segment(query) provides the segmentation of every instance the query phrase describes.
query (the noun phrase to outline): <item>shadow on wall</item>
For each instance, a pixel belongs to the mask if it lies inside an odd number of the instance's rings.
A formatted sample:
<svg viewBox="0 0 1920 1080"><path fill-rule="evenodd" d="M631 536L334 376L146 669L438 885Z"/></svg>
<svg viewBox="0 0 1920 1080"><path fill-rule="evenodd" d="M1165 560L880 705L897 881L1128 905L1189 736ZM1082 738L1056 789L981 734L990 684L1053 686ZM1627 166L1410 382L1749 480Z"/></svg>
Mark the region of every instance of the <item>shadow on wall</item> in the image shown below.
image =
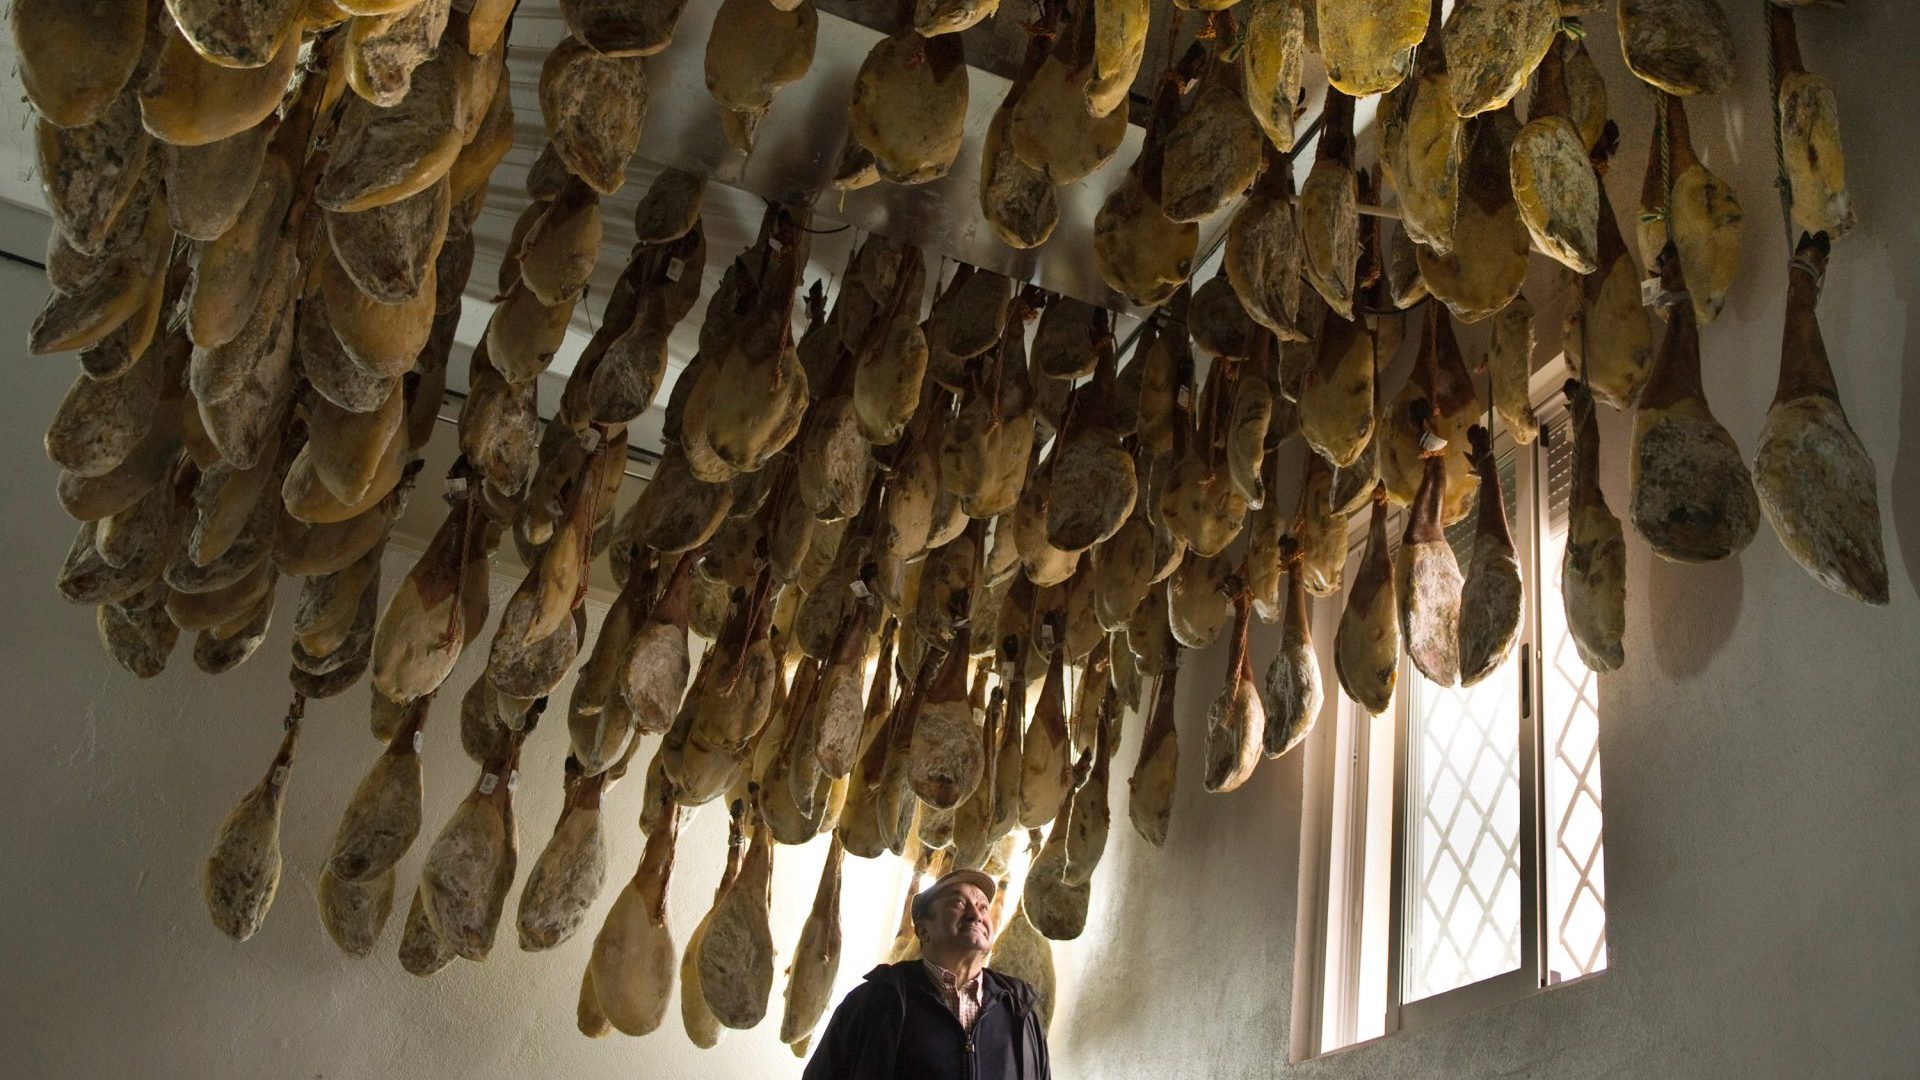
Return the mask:
<svg viewBox="0 0 1920 1080"><path fill-rule="evenodd" d="M1898 565L1889 564L1890 593L1920 595L1920 215L1911 198L1912 110L1879 110L1853 96L1843 71L1908 75L1913 13L1908 5L1854 5L1849 29L1830 24L1810 32L1829 36L1821 45L1809 45L1803 29L1803 47L1819 50L1808 57L1810 68L1840 82L1843 143L1849 163L1848 186L1861 224L1835 244L1835 263L1847 258L1848 285L1828 288L1821 305L1822 326L1840 382L1840 402L1855 416L1886 407L1875 393L1898 393L1897 430L1890 454L1870 430L1859 430L1874 457L1887 499L1882 505L1883 543L1898 545L1897 561L1905 567L1904 589ZM1848 294L1863 297L1888 293L1902 315L1844 307ZM1833 45L1837 37L1849 42L1845 54Z"/></svg>
<svg viewBox="0 0 1920 1080"><path fill-rule="evenodd" d="M1888 246L1896 294L1905 299L1906 322L1902 350L1898 358L1901 381L1898 442L1891 468L1890 505L1885 508L1905 566L1908 591L1920 591L1920 237L1909 237L1909 242Z"/></svg>
<svg viewBox="0 0 1920 1080"><path fill-rule="evenodd" d="M1130 822L1128 785L1147 715L1128 714L1129 736L1115 755L1111 845L1094 879L1095 908L1088 918L1089 932L1063 966L1061 984L1073 983L1069 1007L1058 1014L1050 1035L1056 1063L1072 1070L1087 1063L1123 1061L1151 1069L1164 1067L1181 1042L1162 1031L1170 996L1189 999L1188 1008L1219 1023L1214 1049L1224 1062L1285 1061L1289 1035L1286 1020L1292 987L1294 915L1303 754L1263 762L1246 784L1230 794L1208 794L1202 787L1208 688L1216 686L1225 648L1217 647L1188 656L1176 705L1180 758L1179 780L1166 848L1154 848L1137 835ZM1194 1075L1225 1075L1225 1068Z"/></svg>
<svg viewBox="0 0 1920 1080"><path fill-rule="evenodd" d="M1656 604L1661 616L1647 621L1653 656L1662 674L1669 679L1683 679L1702 672L1729 641L1738 623L1743 605L1744 579L1740 555L1706 564L1683 564L1671 562L1649 552L1646 558L1646 595L1677 600ZM1765 524L1755 542L1772 539Z"/></svg>

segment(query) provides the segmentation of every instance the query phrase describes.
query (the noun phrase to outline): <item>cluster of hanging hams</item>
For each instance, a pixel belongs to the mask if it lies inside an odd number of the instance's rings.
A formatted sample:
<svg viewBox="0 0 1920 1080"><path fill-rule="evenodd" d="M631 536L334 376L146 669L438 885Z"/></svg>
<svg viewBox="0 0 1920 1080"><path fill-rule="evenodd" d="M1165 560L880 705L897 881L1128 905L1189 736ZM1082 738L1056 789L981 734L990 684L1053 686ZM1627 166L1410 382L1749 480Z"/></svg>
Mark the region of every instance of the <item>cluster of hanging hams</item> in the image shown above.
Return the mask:
<svg viewBox="0 0 1920 1080"><path fill-rule="evenodd" d="M460 693L457 731L478 779L426 849L397 948L413 974L487 957L518 879L518 758L567 676L565 809L518 891L519 944L547 950L581 932L607 881L602 802L648 738L641 863L597 929L578 1004L583 1032L645 1034L662 1025L677 980L685 1031L701 1046L765 1018L776 977L767 913L776 848L832 834L815 904L792 954L780 1037L803 1052L836 977L842 859L901 855L923 874L963 865L1006 874L1021 843L1033 856L992 962L1051 993L1049 942L1079 936L1110 825L1112 758L1127 716L1143 718L1127 813L1142 838L1166 844L1179 774L1175 686L1188 654L1226 639L1226 672L1205 719L1203 787L1226 793L1306 738L1324 700L1308 598L1348 592L1331 655L1345 693L1376 713L1389 706L1401 654L1441 685L1484 679L1512 650L1524 592L1484 416L1527 443L1539 430L1527 397L1536 312L1520 291L1533 250L1568 268L1575 468L1562 589L1579 654L1598 671L1624 662L1625 532L1600 492L1597 403L1634 411L1629 521L1659 556L1684 562L1727 558L1754 537L1761 515L1820 582L1867 603L1888 599L1873 465L1844 416L1813 313L1831 241L1851 226L1832 89L1802 67L1790 5L1768 8L1786 208L1795 230L1780 385L1751 470L1701 390L1699 327L1717 316L1739 263L1740 205L1692 152L1682 100L1732 84L1734 41L1716 0L1620 0L1627 67L1658 90L1653 146L1635 239L1667 319L1656 348L1638 264L1600 182L1617 141L1603 84L1578 27L1586 0L1421 1L1261 0L1206 6L1206 34L1158 81L1141 153L1095 217L1093 260L1114 291L1153 310L1126 353L1107 310L964 265L943 283L916 247L871 236L852 253L832 302L806 283L807 213L776 205L709 295L696 353L664 401L665 453L637 503L615 514L630 425L661 396L672 332L696 308L706 263L701 177L667 170L639 201L631 257L550 418L539 412L535 383L559 349L604 237L600 201L621 187L646 119L645 57L670 45L679 0L567 0L569 36L544 59L538 93L547 135L469 373L443 525L382 606L379 566L440 406L481 204L514 130L504 73L511 0L289 0L237 10L229 0L18 0L11 15L55 226L33 352L78 352L81 371L46 435L64 509L82 522L58 581L69 600L94 606L106 651L137 676L158 674L185 630L201 669L228 671L264 639L281 573L300 577L287 734L266 775L226 820L203 880L215 925L244 940L264 921L280 878L279 822L305 699L340 694L369 674L377 756L348 801L319 883L324 928L349 955L376 947L422 827L422 748L431 706L469 646L485 649L484 673ZM1053 188L1085 178L1118 151L1145 48L1148 0L1083 0L1039 10L1026 66L992 120L980 158L980 212L1009 246L1044 244L1059 218ZM995 13L991 0L923 0L859 70L835 186L925 182L950 170L963 140L967 74L957 32ZM817 18L808 0L725 0L707 47L707 82L741 150L810 61ZM681 941L664 904L683 817L706 802L729 808L727 871L707 917ZM1310 172L1296 194L1291 160L1309 40L1332 81ZM590 565L604 552L621 589L591 642L583 603ZM493 555L509 536L527 572L488 632ZM1380 168L1356 166L1355 98L1382 94ZM1192 283L1200 221L1230 209L1220 274ZM1379 380L1415 317L1420 359L1397 391ZM1454 330L1487 320L1485 400ZM1289 512L1277 449L1297 433L1308 450ZM1282 629L1263 672L1248 645L1254 616ZM1368 542L1348 586L1348 518L1365 510ZM1464 572L1443 530L1478 513ZM1396 550L1386 532L1391 505L1412 508ZM1359 208L1386 200L1401 214L1385 228Z"/></svg>

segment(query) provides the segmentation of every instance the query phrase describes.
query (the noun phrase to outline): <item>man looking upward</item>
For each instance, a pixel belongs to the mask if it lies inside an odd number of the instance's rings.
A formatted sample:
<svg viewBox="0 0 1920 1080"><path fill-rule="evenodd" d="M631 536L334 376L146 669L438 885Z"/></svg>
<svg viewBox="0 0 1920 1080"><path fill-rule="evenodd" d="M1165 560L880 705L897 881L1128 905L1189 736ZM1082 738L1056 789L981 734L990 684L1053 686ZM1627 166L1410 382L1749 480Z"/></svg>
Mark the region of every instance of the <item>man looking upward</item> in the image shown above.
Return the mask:
<svg viewBox="0 0 1920 1080"><path fill-rule="evenodd" d="M873 969L836 1010L804 1074L804 1080L1051 1080L1044 1030L1035 1008L1036 994L1027 983L985 967L995 937L990 904L997 888L993 878L978 870L958 870L943 876L913 900L912 918L922 957Z"/></svg>

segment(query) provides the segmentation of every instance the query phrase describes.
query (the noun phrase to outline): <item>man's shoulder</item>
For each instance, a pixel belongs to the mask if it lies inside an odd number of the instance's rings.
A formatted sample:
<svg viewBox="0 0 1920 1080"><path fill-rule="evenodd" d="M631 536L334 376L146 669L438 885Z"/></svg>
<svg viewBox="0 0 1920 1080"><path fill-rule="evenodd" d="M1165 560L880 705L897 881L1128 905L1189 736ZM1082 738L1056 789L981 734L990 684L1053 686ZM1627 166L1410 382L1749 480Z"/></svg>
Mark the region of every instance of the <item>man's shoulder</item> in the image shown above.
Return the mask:
<svg viewBox="0 0 1920 1080"><path fill-rule="evenodd" d="M1015 976L988 967L984 972L1000 984L1003 991L1012 996L1023 1005L1029 1006L1037 999L1037 993L1029 983Z"/></svg>
<svg viewBox="0 0 1920 1080"><path fill-rule="evenodd" d="M903 977L921 967L921 960L906 960L892 963L882 963L869 970L864 977L862 987L873 984L897 985Z"/></svg>
<svg viewBox="0 0 1920 1080"><path fill-rule="evenodd" d="M847 1003L867 1003L897 999L903 990L905 975L916 965L917 961L881 964L868 971L861 982L848 991L843 1001Z"/></svg>

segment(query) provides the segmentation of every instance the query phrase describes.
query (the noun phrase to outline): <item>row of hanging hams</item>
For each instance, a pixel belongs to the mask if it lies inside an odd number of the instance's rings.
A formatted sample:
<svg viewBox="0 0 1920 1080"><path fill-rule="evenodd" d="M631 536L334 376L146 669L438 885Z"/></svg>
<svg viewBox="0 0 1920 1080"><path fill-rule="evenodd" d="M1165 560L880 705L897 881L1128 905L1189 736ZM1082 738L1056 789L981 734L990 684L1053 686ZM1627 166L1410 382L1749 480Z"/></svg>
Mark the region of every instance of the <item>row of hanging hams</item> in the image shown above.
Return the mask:
<svg viewBox="0 0 1920 1080"><path fill-rule="evenodd" d="M81 370L46 434L63 508L81 524L58 580L69 600L92 606L109 656L143 678L160 673L184 631L203 671L230 671L265 640L281 576L298 577L287 730L265 776L222 825L202 881L215 926L242 940L262 927L280 880L279 826L305 703L368 683L374 751L317 876L323 928L350 955L374 950L408 881L397 950L413 975L488 957L511 898L518 944L533 952L592 935L576 1015L587 1035L659 1030L678 986L682 1028L701 1047L766 1019L780 977L767 915L778 848L831 836L812 911L790 951L780 1038L803 1053L837 973L843 859L901 856L921 875L966 865L1006 877L1030 854L994 960L1051 994L1049 942L1080 936L1113 818L1115 756L1128 724L1141 727L1126 787L1128 822L1148 844L1193 843L1172 821L1180 783L1226 794L1306 739L1327 699L1310 598L1345 595L1328 656L1342 691L1376 713L1389 704L1402 657L1445 686L1484 679L1511 654L1525 589L1501 498L1493 429L1525 444L1541 430L1528 395L1539 313L1522 289L1535 252L1563 267L1575 476L1561 586L1579 655L1598 671L1625 663L1626 528L1602 496L1598 404L1633 411L1625 523L1663 559L1726 559L1754 539L1762 516L1817 581L1870 604L1888 599L1874 466L1847 422L1814 314L1832 244L1852 226L1832 88L1803 66L1790 4L1767 11L1791 260L1779 391L1751 465L1704 397L1702 340L1740 270L1742 214L1736 193L1695 154L1683 101L1732 85L1736 41L1715 0L1621 0L1616 9L1626 68L1656 90L1651 146L1632 247L1602 182L1619 146L1604 83L1578 23L1598 3L1393 0L1247 0L1188 17L1198 37L1153 83L1141 149L1094 216L1091 260L1115 294L1150 310L1125 341L1105 309L870 235L825 288L809 278L810 212L770 205L754 243L710 274L701 176L666 169L638 201L627 262L554 403L537 392L576 320L650 107L645 58L671 46L682 2L571 0L537 86L545 137L497 281L473 288L474 225L514 131L505 73L511 2L21 2L11 14L54 227L33 352L77 352ZM979 213L1011 247L1048 244L1061 212L1056 195L1117 155L1146 50L1146 0L1041 5L1025 61L980 147ZM992 2L926 0L857 72L834 187L922 183L950 173L964 143L969 72L957 32L997 14ZM730 140L749 153L782 88L808 75L819 19L809 1L725 0L706 46L706 81ZM417 489L467 293L489 296L486 330L470 357L442 523L405 575L381 585L391 528ZM705 919L678 936L665 904L684 819L711 802L728 808L727 869ZM527 742L566 742L560 817L540 854L523 868L513 804ZM425 738L453 728L477 774L437 832L423 819ZM605 802L639 762L644 855L609 903ZM664 453L638 501L616 513L633 423L659 408ZM1310 46L1330 73L1320 133L1297 193L1294 152ZM1180 764L1177 685L1202 688L1202 761ZM619 589L591 638L584 604L591 569L604 554ZM705 299L696 352L669 386L670 339ZM1221 271L1194 282L1201 223L1225 222ZM1378 94L1378 163L1362 166L1354 107ZM523 577L496 613L487 586L510 542ZM484 669L429 721L470 646ZM1641 264L1657 269L1661 338L1642 304ZM1224 644L1224 679L1199 682L1197 651ZM1419 358L1403 385L1382 379L1409 335ZM1254 656L1252 619L1280 624L1274 655ZM1347 567L1349 519L1365 513L1365 551ZM1473 517L1465 567L1444 530ZM1470 359L1455 324L1490 327ZM1279 475L1298 434L1300 475Z"/></svg>

